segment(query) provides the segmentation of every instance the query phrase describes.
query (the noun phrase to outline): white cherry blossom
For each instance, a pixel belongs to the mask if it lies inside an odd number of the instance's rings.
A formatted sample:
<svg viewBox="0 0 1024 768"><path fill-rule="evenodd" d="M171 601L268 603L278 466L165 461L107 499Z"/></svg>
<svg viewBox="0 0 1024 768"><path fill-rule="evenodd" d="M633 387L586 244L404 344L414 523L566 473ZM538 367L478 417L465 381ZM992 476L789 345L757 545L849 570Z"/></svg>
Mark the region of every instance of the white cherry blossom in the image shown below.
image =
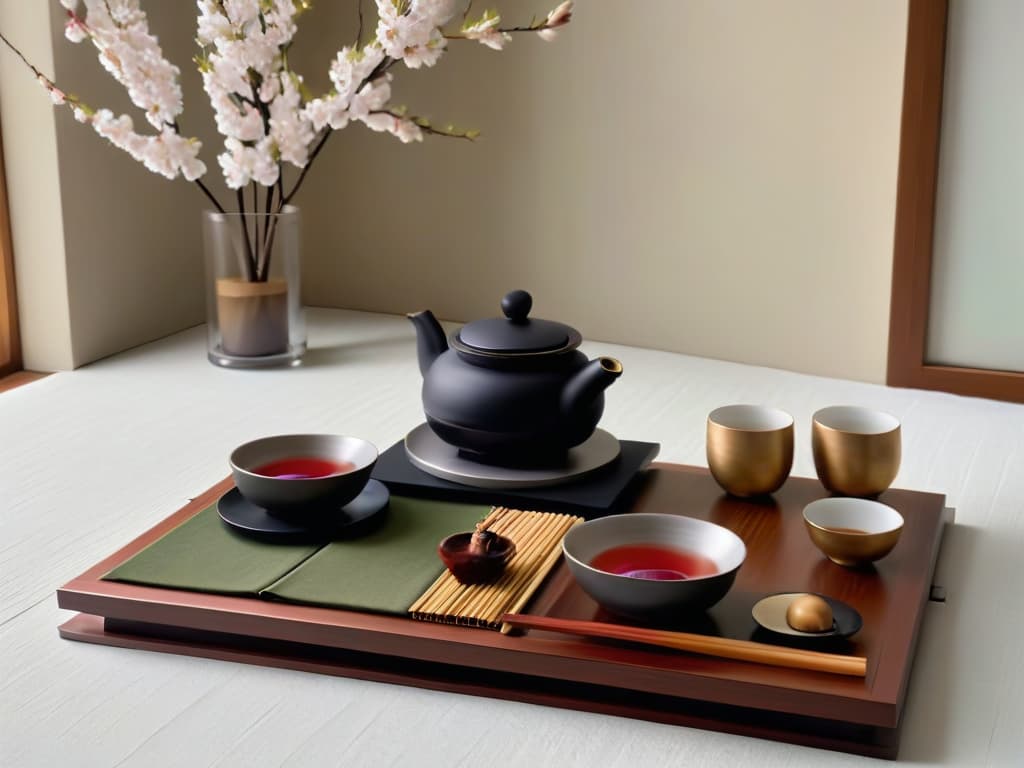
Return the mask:
<svg viewBox="0 0 1024 768"><path fill-rule="evenodd" d="M309 148L315 137L310 120L301 109L301 96L298 89L299 77L288 73L280 75L281 92L270 104L270 135L281 159L298 167L304 167L308 159Z"/></svg>
<svg viewBox="0 0 1024 768"><path fill-rule="evenodd" d="M41 75L37 75L37 80L49 93L52 105L59 106L66 103L66 94L55 86L49 79Z"/></svg>
<svg viewBox="0 0 1024 768"><path fill-rule="evenodd" d="M400 12L406 6L393 0L377 0L379 16L377 31L377 41L387 56L393 59L403 61L409 68L429 67L434 65L442 54L447 42L440 28L453 14L455 5L445 0L407 0L407 12Z"/></svg>
<svg viewBox="0 0 1024 768"><path fill-rule="evenodd" d="M297 32L296 18L308 5L294 0L194 0L197 13L196 39L202 51L196 59L224 149L216 156L228 187L236 190L253 183L266 187L280 184L283 164L305 169L315 146L318 151L328 134L358 121L373 131L386 132L405 143L422 141L426 132L475 139L477 132L435 128L425 119L408 115L404 107L391 107L393 66L401 62L411 70L436 65L452 39L472 40L501 51L517 31L534 32L548 40L572 18L573 2L567 0L530 25L504 27L498 11L485 11L479 19L452 21L465 4L459 0L375 0L379 17L370 43L343 47L329 64L330 92L315 97L305 93L302 76L291 69L287 54ZM96 47L101 65L125 88L132 103L139 108L154 133L138 133L131 117L104 109L94 111L29 65L55 104L69 107L77 121L90 124L96 132L152 170L169 178L199 179L207 170L198 155L202 145L197 139L180 135L179 120L183 107L179 68L166 59L139 0L59 0L67 15L64 35L73 42L88 40ZM461 29L445 29L450 24L461 24Z"/></svg>
<svg viewBox="0 0 1024 768"><path fill-rule="evenodd" d="M127 115L115 116L109 109L101 109L92 116L91 122L97 133L128 153L135 159L143 163L147 169L171 179L176 178L179 172L189 181L197 179L205 173L206 167L197 157L202 145L198 140L182 137L169 127L165 127L159 135L143 135L135 132L132 119Z"/></svg>
<svg viewBox="0 0 1024 768"><path fill-rule="evenodd" d="M70 41L74 43L79 43L88 37L88 31L80 19L75 16L70 17L65 27L65 37Z"/></svg>
<svg viewBox="0 0 1024 768"><path fill-rule="evenodd" d="M485 13L483 17L477 21L463 26L462 34L465 38L477 41L495 50L502 50L507 42L511 41L511 35L500 30L501 16L495 13Z"/></svg>
<svg viewBox="0 0 1024 768"><path fill-rule="evenodd" d="M557 29L570 22L574 4L571 0L565 0L548 14L542 27L538 29L537 33L539 37L546 41L553 41L557 36Z"/></svg>
<svg viewBox="0 0 1024 768"><path fill-rule="evenodd" d="M252 280L267 280L276 218L270 217L291 201L304 180L311 161L320 152L331 133L358 121L371 131L388 133L403 143L421 142L428 133L474 140L479 132L435 127L424 117L409 114L405 107L390 105L395 65L416 69L437 65L451 40L471 40L501 51L516 32L535 33L549 40L571 19L573 3L569 0L525 26L504 27L498 11L486 10L478 20L467 19L467 0L374 0L379 14L370 40L341 48L329 64L330 91L315 97L306 92L301 74L293 70L288 53L297 32L296 19L309 5L305 0L195 0L199 54L195 58L223 145L216 157L227 187L236 191L242 214L250 203L264 220L262 235L247 241L246 272ZM149 125L149 133L138 132L131 116L104 109L94 110L63 90L30 63L6 37L2 39L32 71L55 105L68 107L76 121L89 124L100 135L152 171L172 180L180 176L196 184L219 212L227 211L201 179L208 169L199 157L202 143L180 133L179 121L183 108L179 69L165 58L138 0L59 0L67 15L64 35L75 44L88 39L97 50L100 63L126 91ZM451 21L460 9L466 9L459 21ZM286 164L302 170L293 175ZM259 186L264 188L261 211Z"/></svg>
<svg viewBox="0 0 1024 768"><path fill-rule="evenodd" d="M246 186L252 180L264 186L271 186L276 183L279 175L279 166L272 160L271 141L270 137L266 137L254 146L247 146L236 139L230 138L225 142L226 151L218 156L218 161L222 168L228 186L235 189Z"/></svg>
<svg viewBox="0 0 1024 768"><path fill-rule="evenodd" d="M99 60L107 71L126 88L132 103L144 111L147 119L158 130L174 122L183 109L181 89L178 80L181 71L164 57L156 37L149 32L148 21L137 0L84 0L86 15L80 18L72 8L68 8L72 15L64 34L75 43L90 37L99 52Z"/></svg>

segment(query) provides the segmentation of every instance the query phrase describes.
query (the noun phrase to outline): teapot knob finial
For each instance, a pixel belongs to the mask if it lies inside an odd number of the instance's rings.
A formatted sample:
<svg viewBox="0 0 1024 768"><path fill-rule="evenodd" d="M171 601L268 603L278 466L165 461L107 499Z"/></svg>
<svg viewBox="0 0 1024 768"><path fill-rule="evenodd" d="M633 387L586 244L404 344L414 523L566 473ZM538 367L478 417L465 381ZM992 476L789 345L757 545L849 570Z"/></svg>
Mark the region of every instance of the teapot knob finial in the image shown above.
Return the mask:
<svg viewBox="0 0 1024 768"><path fill-rule="evenodd" d="M532 297L526 290L514 290L505 295L501 302L502 310L506 317L514 323L523 323L527 322L527 317L532 307Z"/></svg>

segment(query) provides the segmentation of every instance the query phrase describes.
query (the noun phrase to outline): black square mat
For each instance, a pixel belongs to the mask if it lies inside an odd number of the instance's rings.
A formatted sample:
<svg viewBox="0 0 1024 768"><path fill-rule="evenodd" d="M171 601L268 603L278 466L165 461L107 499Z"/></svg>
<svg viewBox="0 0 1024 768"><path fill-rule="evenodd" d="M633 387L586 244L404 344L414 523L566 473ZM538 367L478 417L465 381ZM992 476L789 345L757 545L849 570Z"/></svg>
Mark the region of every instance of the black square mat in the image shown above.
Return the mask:
<svg viewBox="0 0 1024 768"><path fill-rule="evenodd" d="M393 494L427 498L490 504L529 510L567 512L591 518L622 511L632 499L645 469L656 457L660 449L660 444L634 441L620 441L621 451L619 458L601 472L567 484L536 488L496 489L467 486L432 476L416 467L408 459L403 441L399 441L381 454L371 476L386 484Z"/></svg>

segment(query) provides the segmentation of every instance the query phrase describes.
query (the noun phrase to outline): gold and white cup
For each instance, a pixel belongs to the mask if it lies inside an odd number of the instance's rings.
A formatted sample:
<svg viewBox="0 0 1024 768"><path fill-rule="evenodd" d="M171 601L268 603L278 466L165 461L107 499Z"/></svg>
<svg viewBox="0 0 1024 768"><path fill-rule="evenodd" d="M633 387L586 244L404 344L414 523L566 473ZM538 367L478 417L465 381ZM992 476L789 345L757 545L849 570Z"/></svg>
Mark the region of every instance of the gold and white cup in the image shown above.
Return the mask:
<svg viewBox="0 0 1024 768"><path fill-rule="evenodd" d="M786 480L792 467L794 448L794 421L791 415L782 410L758 405L728 405L716 409L708 415L706 448L709 468L715 480L729 494L740 497L762 496L778 490Z"/></svg>
<svg viewBox="0 0 1024 768"><path fill-rule="evenodd" d="M901 426L899 420L887 413L857 406L832 406L817 411L812 418L812 445L814 461L818 476L825 488L834 493L849 496L866 497L875 496L888 489L898 473L901 459Z"/></svg>

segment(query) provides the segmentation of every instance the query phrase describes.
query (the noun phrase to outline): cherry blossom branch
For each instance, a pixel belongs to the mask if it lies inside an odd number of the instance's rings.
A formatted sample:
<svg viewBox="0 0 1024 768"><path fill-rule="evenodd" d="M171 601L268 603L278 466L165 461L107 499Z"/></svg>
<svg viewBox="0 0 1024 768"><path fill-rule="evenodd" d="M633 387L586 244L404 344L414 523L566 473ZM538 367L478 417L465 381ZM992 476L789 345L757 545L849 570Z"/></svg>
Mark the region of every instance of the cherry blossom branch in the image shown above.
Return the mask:
<svg viewBox="0 0 1024 768"><path fill-rule="evenodd" d="M485 11L477 21L469 21L468 16L472 1L463 14L463 23L460 32L441 32L446 40L474 40L495 50L502 50L513 33L531 32L537 34L546 41L551 41L556 37L558 28L570 23L574 6L572 0L565 0L561 4L539 21L535 16L527 26L502 27L499 12L492 10Z"/></svg>
<svg viewBox="0 0 1024 768"><path fill-rule="evenodd" d="M278 215L270 216L271 207L268 200L267 215L269 220L266 232L266 237L263 247L263 254L261 258L261 265L257 271L257 280L266 281L269 276L270 261L276 236L277 225L280 217ZM277 190L279 200L276 213L280 214L283 210L285 204L284 199L283 177L279 174L277 183L268 190L268 198L272 195L275 185Z"/></svg>
<svg viewBox="0 0 1024 768"><path fill-rule="evenodd" d="M275 192L279 185L272 185L267 187L263 217L264 221L264 236L262 242L258 243L260 254L257 275L269 273L269 266L274 229L276 228L276 216L272 216L273 210L273 203Z"/></svg>
<svg viewBox="0 0 1024 768"><path fill-rule="evenodd" d="M333 131L328 125L323 131L313 150L311 151L308 162L303 168L292 189L289 193L282 198L279 210L289 203L298 191L315 159L322 150Z"/></svg>
<svg viewBox="0 0 1024 768"><path fill-rule="evenodd" d="M76 121L88 124L100 135L144 165L149 170L172 180L180 175L193 182L205 173L206 167L197 157L202 144L197 139L179 136L175 121L159 123L159 134L140 134L135 131L131 118L126 115L115 116L109 109L94 110L75 96L67 93L57 87L54 81L41 72L5 36L0 35L1 40L24 64L35 75L38 82L47 90L54 105L69 107Z"/></svg>
<svg viewBox="0 0 1024 768"><path fill-rule="evenodd" d="M314 160L322 150L328 139L334 131L330 126L326 126L310 154L306 164L302 169L292 189L288 194L281 197L280 210L291 201L301 186ZM366 86L385 76L388 71L397 61L388 57L384 57L360 83L354 92L359 93Z"/></svg>
<svg viewBox="0 0 1024 768"><path fill-rule="evenodd" d="M67 106L74 112L79 109L81 116L91 116L94 112L80 101L77 97L66 93L57 87L53 80L48 77L32 64L16 46L0 32L0 41L16 55L31 72L35 75L36 79L49 93L54 106ZM76 120L80 113L76 112Z"/></svg>
<svg viewBox="0 0 1024 768"><path fill-rule="evenodd" d="M442 128L433 125L429 119L421 116L410 116L402 109L384 109L372 111L370 115L385 115L400 121L409 121L426 134L441 136L471 141L475 141L480 135L480 131L475 129L461 130L450 124Z"/></svg>
<svg viewBox="0 0 1024 768"><path fill-rule="evenodd" d="M257 278L255 267L254 255L249 237L248 227L245 214L244 190L240 186L236 191L239 210L239 219L242 239L244 243L247 258L242 260L244 265L248 282L255 282Z"/></svg>
<svg viewBox="0 0 1024 768"><path fill-rule="evenodd" d="M25 66L29 68L38 79L46 81L52 85L52 81L48 78L30 62L18 48L0 32L0 40L23 62Z"/></svg>
<svg viewBox="0 0 1024 768"><path fill-rule="evenodd" d="M201 180L198 178L193 181L212 203L220 214L225 214L226 211L216 198Z"/></svg>
<svg viewBox="0 0 1024 768"><path fill-rule="evenodd" d="M545 16L533 18L528 25L503 26L498 11L484 10L478 19L470 17L474 0L376 0L376 26L364 19L363 0L356 1L359 26L355 45L342 47L329 67L332 90L320 98L310 98L300 76L289 65L289 50L298 29L294 20L310 6L308 0L198 0L197 37L201 52L196 59L224 147L217 158L228 188L236 190L244 248L236 248L246 279L260 281L268 279L279 215L302 188L310 169L332 134L358 121L373 130L390 133L403 142L422 141L425 134L475 141L480 131L438 125L391 104L392 69L401 61L409 70L434 66L444 54L448 40L474 40L500 51L514 33L534 32L547 41L572 18L573 1L565 0ZM165 58L138 0L84 0L84 12L76 10L83 0L60 0L69 13L64 35L74 43L89 39L108 73L121 84L157 134L139 134L128 115L116 115L108 109L94 110L59 89L1 34L2 40L34 74L56 104L69 107L76 118L156 173L192 180L220 214L226 210L200 178L208 169L198 158L201 145L197 138L182 136L177 123L183 108L178 68ZM300 169L291 190L286 193L283 175L287 162ZM252 226L247 219L245 187L252 184ZM461 5L460 29L443 29L458 13ZM260 200L259 186L266 187L266 196Z"/></svg>
<svg viewBox="0 0 1024 768"><path fill-rule="evenodd" d="M254 253L259 254L259 249L261 241L260 232L261 218L259 215L258 186L256 182L252 180L251 184L252 198L253 226L253 245Z"/></svg>

